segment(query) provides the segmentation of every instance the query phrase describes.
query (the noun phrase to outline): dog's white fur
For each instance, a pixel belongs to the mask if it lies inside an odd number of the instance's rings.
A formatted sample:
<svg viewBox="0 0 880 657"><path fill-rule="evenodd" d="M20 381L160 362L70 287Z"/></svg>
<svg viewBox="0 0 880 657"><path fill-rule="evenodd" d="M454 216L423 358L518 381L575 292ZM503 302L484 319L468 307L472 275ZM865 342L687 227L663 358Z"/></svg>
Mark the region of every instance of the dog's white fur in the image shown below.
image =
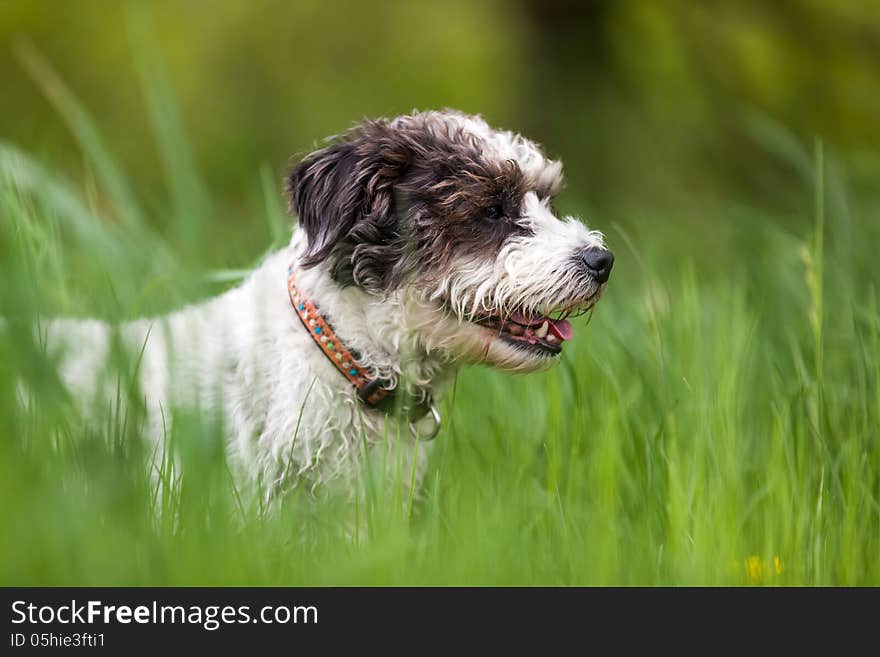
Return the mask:
<svg viewBox="0 0 880 657"><path fill-rule="evenodd" d="M484 362L512 371L530 371L551 364L555 359L528 353L492 336L490 331L467 320L485 310L507 313L521 307L548 314L552 309L598 297L603 285L588 286L568 273L573 252L591 246L603 246L602 236L575 220L555 218L546 201L531 192L523 196L521 214L530 234L511 238L494 258L453 257L448 271L428 285L415 275L392 291L376 295L356 286L340 287L323 264L305 269L297 264L308 246L304 230L295 229L289 246L267 258L241 285L215 298L157 319L139 319L114 328L97 321L56 320L47 328L50 348L63 352L61 375L83 403L114 397L116 385L98 376L107 360L115 330L133 355L144 349L139 371L140 390L147 404L148 432L157 441L165 434L171 406L195 407L204 413L218 413L228 435L228 459L239 476L270 494L299 482L312 487L337 479L351 483L357 476L363 456L362 431L368 445L389 436L407 457L423 462L425 453L395 417L364 407L351 386L322 354L292 311L287 289L287 267L293 263L299 287L315 302L347 347L357 350L378 375L412 391L437 398L462 363ZM493 131L481 118L446 112L415 114L396 121L421 119L428 130L443 131L454 125L468 131L488 158L516 160L521 170L545 184L560 187L561 164L546 159L532 142L512 133Z"/></svg>

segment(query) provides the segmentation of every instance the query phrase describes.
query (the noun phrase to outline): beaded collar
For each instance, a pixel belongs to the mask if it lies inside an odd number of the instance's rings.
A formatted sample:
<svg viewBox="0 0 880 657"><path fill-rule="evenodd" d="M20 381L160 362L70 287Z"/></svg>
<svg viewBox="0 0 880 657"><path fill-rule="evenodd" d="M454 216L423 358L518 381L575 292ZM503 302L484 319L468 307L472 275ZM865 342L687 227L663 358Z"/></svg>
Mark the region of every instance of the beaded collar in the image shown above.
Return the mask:
<svg viewBox="0 0 880 657"><path fill-rule="evenodd" d="M294 312L315 343L326 357L347 380L356 388L359 399L369 407L388 413L394 412L395 388L391 382L374 376L369 369L359 361L359 355L348 349L336 335L332 328L296 282L293 265L288 268L288 293ZM428 397L420 402L403 408L409 418L410 431L417 440L432 440L439 430L441 417L431 398ZM420 431L415 424L430 413L432 423L427 431Z"/></svg>
<svg viewBox="0 0 880 657"><path fill-rule="evenodd" d="M356 388L360 399L370 406L377 408L393 390L386 381L373 377L370 373L343 344L315 306L297 286L292 265L288 270L288 292L296 314L316 344L330 361Z"/></svg>

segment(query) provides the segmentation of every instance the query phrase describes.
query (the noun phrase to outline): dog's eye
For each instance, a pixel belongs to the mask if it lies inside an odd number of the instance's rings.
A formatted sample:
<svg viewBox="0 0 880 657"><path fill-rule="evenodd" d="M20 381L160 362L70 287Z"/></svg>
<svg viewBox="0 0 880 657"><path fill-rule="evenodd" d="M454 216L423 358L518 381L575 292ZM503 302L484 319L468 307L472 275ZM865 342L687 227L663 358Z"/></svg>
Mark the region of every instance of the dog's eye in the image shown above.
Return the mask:
<svg viewBox="0 0 880 657"><path fill-rule="evenodd" d="M503 217L505 213L503 207L500 205L494 205L487 209L486 216L490 219L494 220L499 219Z"/></svg>

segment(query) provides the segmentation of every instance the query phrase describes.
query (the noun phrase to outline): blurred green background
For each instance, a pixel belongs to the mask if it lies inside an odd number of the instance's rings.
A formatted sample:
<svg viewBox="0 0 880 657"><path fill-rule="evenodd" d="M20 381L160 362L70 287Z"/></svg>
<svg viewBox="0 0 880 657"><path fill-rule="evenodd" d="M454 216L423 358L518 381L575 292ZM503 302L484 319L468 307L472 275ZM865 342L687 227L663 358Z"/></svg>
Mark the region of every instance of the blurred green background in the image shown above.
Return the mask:
<svg viewBox="0 0 880 657"><path fill-rule="evenodd" d="M761 137L767 121L776 121L808 146L820 134L829 147L847 152L852 184L868 183L880 170L875 154L880 148L880 4L875 0L684 1L662 0L375 2L248 0L128 3L109 0L58 2L29 0L0 2L0 75L3 79L0 136L60 165L75 178L84 174L78 148L15 54L26 41L44 55L100 123L103 134L146 202L161 194L163 174L141 79L147 69L165 71L198 166L218 210L216 226L234 236L215 257L241 259L266 243L250 219L260 206L258 170L265 164L279 178L292 155L301 154L365 116L389 116L415 109L450 106L484 115L490 123L524 132L566 163L569 202L616 219L631 207L671 209L685 226L728 219L706 215L705 200L734 196L795 214L809 208L802 195L779 193L799 172L770 152ZM139 38L150 61L140 67L133 54Z"/></svg>

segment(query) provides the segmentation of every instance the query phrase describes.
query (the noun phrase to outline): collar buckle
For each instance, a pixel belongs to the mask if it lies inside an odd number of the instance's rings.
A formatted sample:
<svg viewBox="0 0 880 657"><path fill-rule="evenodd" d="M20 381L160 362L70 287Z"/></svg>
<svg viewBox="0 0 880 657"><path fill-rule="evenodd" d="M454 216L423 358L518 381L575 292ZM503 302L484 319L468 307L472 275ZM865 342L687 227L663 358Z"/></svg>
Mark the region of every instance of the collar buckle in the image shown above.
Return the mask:
<svg viewBox="0 0 880 657"><path fill-rule="evenodd" d="M377 404L379 400L371 399L378 390L384 387L383 384L388 383L382 379L376 378L367 381L363 386L356 388L358 397L365 403L372 406Z"/></svg>

